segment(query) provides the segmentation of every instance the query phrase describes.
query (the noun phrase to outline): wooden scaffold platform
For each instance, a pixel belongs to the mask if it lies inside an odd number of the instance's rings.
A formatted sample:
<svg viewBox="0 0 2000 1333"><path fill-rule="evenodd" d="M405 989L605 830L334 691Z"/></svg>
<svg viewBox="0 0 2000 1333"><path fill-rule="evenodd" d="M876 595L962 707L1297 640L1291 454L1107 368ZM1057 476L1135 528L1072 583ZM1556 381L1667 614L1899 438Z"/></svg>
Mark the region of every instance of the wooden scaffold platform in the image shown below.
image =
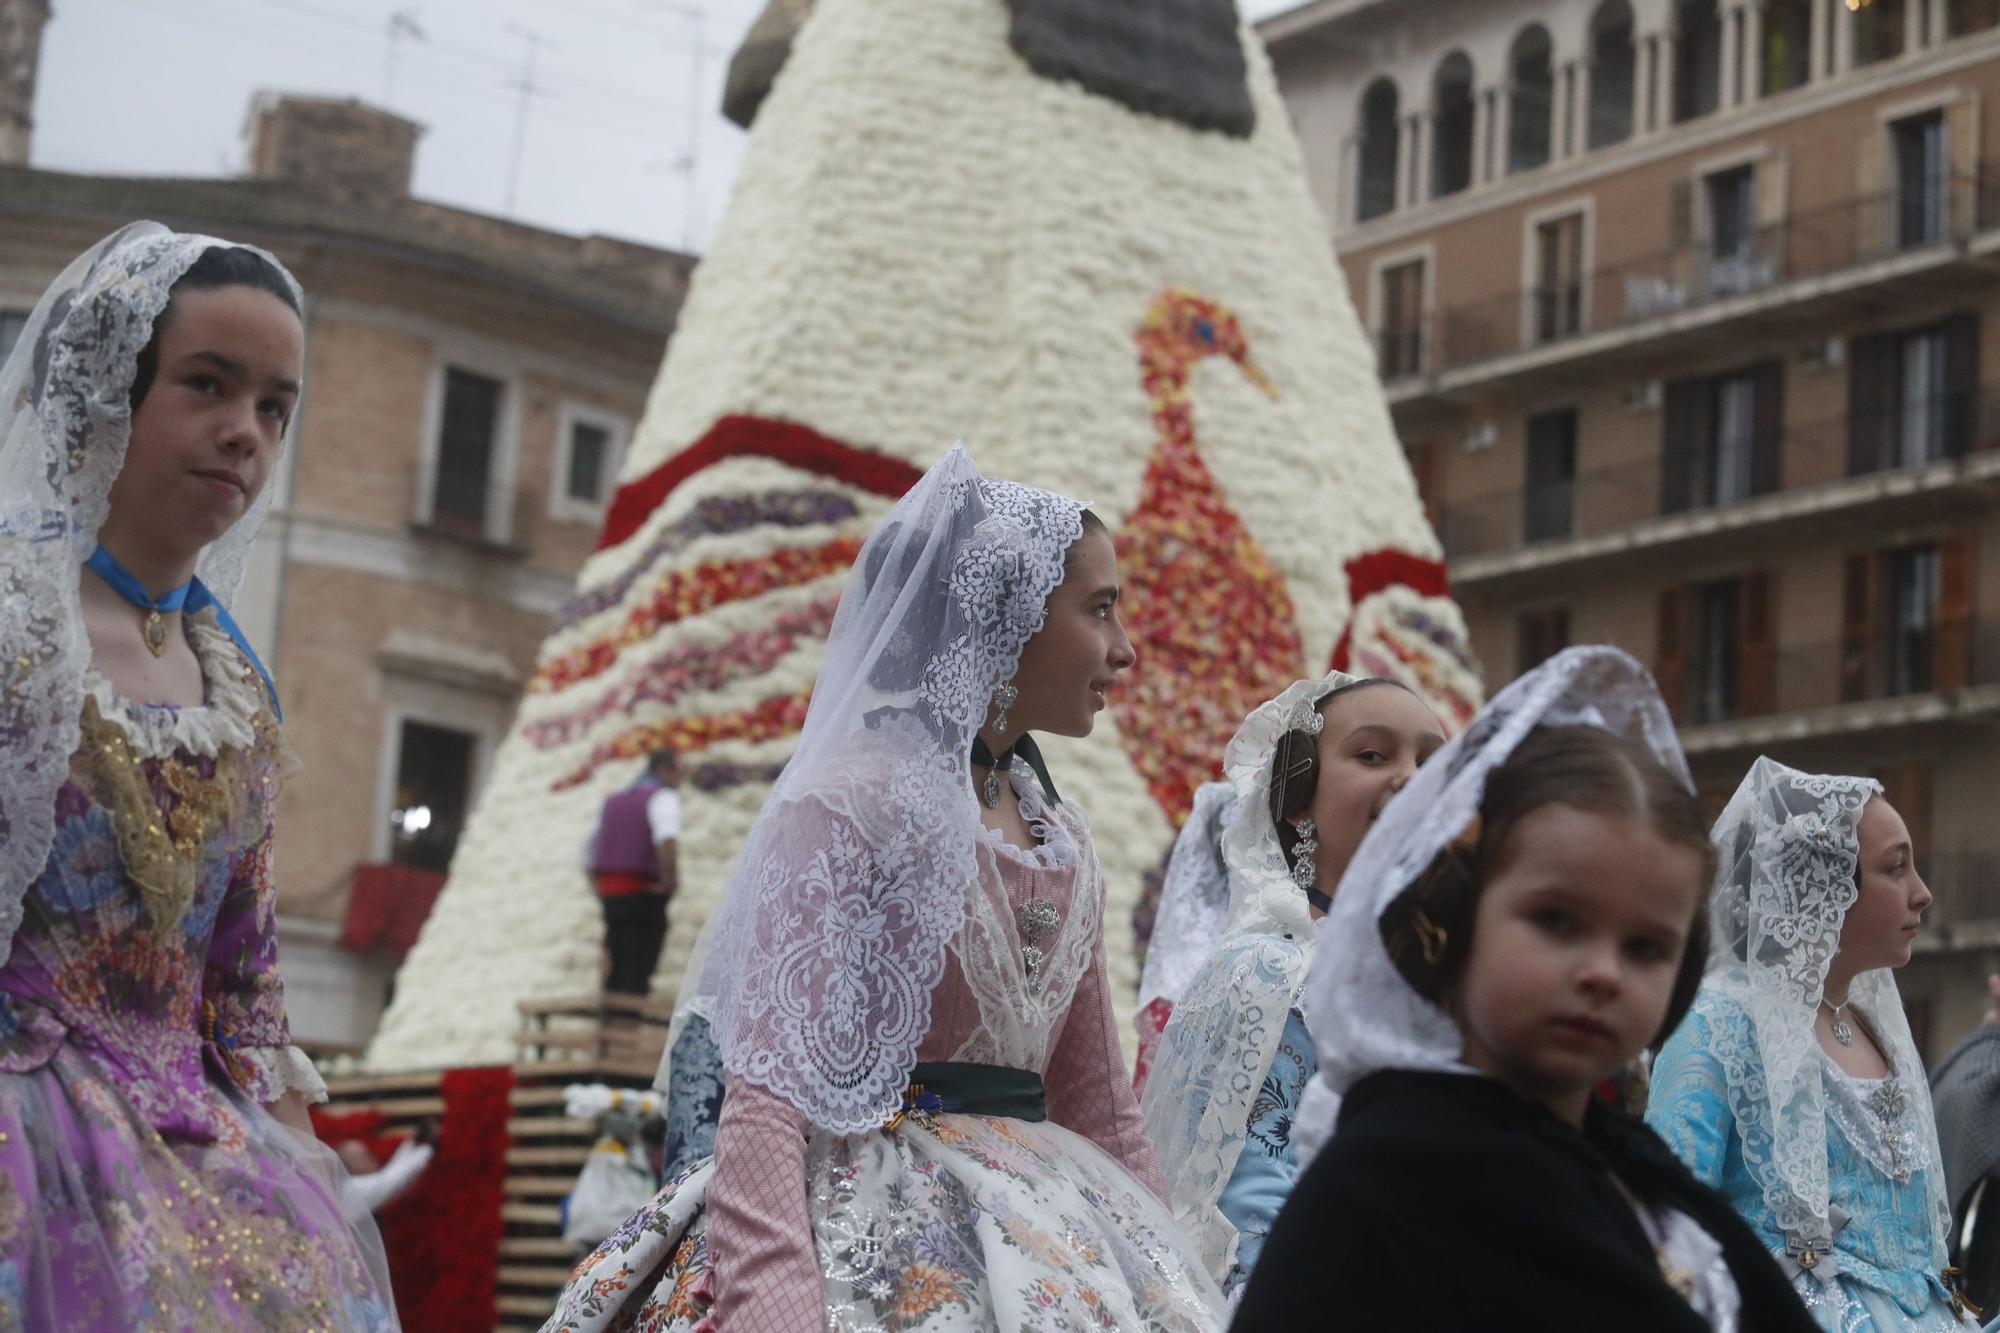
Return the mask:
<svg viewBox="0 0 2000 1333"><path fill-rule="evenodd" d="M574 1185L598 1130L597 1122L566 1117L564 1089L574 1083L601 1083L615 1087L644 1088L651 1085L663 1051L672 1007L668 1002L611 994L522 1001L509 1103L494 1329L536 1330L552 1310L576 1257L561 1235L562 1201ZM386 1133L406 1133L445 1113L441 1069L395 1074L363 1074L328 1078L328 1111L341 1114L376 1111L386 1119Z"/></svg>

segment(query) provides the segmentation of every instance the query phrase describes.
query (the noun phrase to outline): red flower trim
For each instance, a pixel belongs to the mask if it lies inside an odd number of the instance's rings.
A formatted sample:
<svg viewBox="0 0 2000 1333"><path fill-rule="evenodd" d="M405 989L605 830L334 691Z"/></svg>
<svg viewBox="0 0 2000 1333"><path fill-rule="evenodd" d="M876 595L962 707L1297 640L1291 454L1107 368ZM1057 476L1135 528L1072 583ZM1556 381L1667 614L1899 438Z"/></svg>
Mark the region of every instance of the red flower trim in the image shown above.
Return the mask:
<svg viewBox="0 0 2000 1333"><path fill-rule="evenodd" d="M764 457L816 474L832 477L875 494L897 499L920 479L924 471L903 460L850 445L798 423L750 415L728 415L719 419L700 439L639 478L621 487L611 501L596 549L602 550L627 540L676 487L696 473L734 455Z"/></svg>

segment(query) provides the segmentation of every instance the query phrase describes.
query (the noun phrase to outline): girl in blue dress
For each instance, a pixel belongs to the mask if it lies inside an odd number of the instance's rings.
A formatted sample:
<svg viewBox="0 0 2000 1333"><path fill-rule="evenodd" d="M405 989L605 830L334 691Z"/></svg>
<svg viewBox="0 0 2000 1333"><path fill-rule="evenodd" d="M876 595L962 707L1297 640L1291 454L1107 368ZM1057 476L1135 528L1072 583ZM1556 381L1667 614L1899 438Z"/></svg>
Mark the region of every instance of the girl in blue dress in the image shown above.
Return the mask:
<svg viewBox="0 0 2000 1333"><path fill-rule="evenodd" d="M1892 975L1907 962L1930 893L1916 869L1910 832L1873 779L1805 774L1760 757L1712 832L1722 858L1710 917L1714 952L1690 1016L1658 1054L1647 1119L1698 1177L1722 1190L1773 1253L1822 1327L1840 1333L1967 1330L1975 1323L1945 1272L1949 1214L1927 1080Z"/></svg>

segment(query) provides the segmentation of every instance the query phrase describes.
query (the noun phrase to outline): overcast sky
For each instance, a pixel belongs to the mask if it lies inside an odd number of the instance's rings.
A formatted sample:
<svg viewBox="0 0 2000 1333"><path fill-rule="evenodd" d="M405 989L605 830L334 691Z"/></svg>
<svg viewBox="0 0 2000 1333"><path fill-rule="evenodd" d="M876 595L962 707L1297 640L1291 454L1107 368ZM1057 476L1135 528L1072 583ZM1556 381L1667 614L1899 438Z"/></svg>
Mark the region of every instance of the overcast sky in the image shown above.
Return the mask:
<svg viewBox="0 0 2000 1333"><path fill-rule="evenodd" d="M47 169L120 174L217 175L242 170L245 110L259 89L354 97L388 107L429 127L419 146L415 189L424 197L577 233L599 232L667 246L705 245L733 180L744 136L716 110L728 60L764 0L56 0L44 37L31 162ZM1243 0L1253 18L1289 7L1297 0ZM524 133L517 134L530 51L535 56Z"/></svg>

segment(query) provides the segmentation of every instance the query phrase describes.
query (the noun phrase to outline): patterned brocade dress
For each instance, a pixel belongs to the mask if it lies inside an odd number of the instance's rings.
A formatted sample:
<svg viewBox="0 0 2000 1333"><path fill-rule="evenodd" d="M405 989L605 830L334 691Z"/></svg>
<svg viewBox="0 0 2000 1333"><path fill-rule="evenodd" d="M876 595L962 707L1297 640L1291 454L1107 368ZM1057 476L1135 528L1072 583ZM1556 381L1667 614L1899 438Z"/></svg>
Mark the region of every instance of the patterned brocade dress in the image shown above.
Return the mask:
<svg viewBox="0 0 2000 1333"><path fill-rule="evenodd" d="M892 1129L841 1137L810 1126L789 1103L732 1076L727 1083L714 1157L695 1164L579 1265L544 1333L737 1329L766 1333L1093 1329L1190 1331L1220 1328L1222 1300L1162 1204L1163 1184L1124 1068L1105 978L1102 879L1082 816L1071 804L1047 806L1017 767L1012 781L1042 845L1027 853L993 840L979 852L984 901L1006 902L1011 918L1038 897L1055 905L1061 920L1031 975L1015 923L975 906L947 958L918 1058L1030 1068L1045 1079L1048 1120L953 1113L907 1117ZM1012 954L1005 970L988 965L1001 953Z"/></svg>
<svg viewBox="0 0 2000 1333"><path fill-rule="evenodd" d="M205 705L182 709L129 703L94 671L86 677L83 737L57 798L55 838L45 870L29 888L10 956L0 970L0 1330L389 1329L396 1327L373 1225L362 1208L351 1224L340 1202L341 1171L329 1152L281 1125L263 1107L291 1089L323 1097L321 1081L290 1042L279 975L270 854L281 745L258 676L210 614L187 623L205 678Z"/></svg>

